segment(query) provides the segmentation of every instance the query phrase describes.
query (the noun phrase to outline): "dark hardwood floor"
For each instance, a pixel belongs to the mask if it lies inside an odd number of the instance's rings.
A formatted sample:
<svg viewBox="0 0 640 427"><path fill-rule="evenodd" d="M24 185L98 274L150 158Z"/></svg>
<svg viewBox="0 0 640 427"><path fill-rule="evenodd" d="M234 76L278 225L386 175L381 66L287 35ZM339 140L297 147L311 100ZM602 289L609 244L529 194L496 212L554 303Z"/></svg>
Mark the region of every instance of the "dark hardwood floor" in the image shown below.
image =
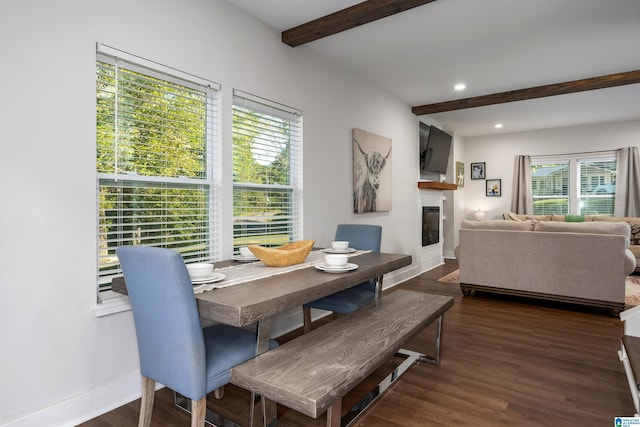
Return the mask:
<svg viewBox="0 0 640 427"><path fill-rule="evenodd" d="M358 427L383 426L568 426L611 426L615 416L633 416L633 406L622 365L616 357L623 326L620 320L605 313L582 307L483 294L463 298L458 285L436 281L441 277L457 268L455 261L448 260L445 264L406 282L395 288L455 296L455 305L445 314L441 364L437 366L425 364L416 364L353 425ZM151 426L190 426L190 416L174 408L172 392L164 388L157 392ZM208 405L237 422L243 423L248 407L249 394L233 386L225 386L225 397L221 401L209 396ZM137 400L85 423L82 427L136 426L140 401ZM324 417L313 420L284 407L278 406L279 426L324 426ZM346 410L356 402L367 387L386 375L401 359L394 358L363 384L355 389L345 399L342 409ZM433 325L414 339L407 348L432 352L435 329ZM292 339L296 332L279 340Z"/></svg>

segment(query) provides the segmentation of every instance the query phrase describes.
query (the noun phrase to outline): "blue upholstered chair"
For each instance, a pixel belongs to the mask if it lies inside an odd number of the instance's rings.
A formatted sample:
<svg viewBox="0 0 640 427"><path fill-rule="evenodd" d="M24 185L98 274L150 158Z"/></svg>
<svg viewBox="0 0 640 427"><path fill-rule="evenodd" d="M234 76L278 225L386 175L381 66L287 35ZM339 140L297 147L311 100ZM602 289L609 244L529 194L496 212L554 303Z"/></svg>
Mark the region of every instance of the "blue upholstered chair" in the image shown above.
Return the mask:
<svg viewBox="0 0 640 427"><path fill-rule="evenodd" d="M334 313L344 314L352 312L374 301L378 282L382 277L369 280L353 287L303 305L303 318L304 324L303 329L305 333L311 330L311 318L310 309L313 308L331 311ZM382 227L376 225L354 224L338 224L335 237L335 241L349 241L349 247L361 250L371 250L378 253L380 250Z"/></svg>
<svg viewBox="0 0 640 427"><path fill-rule="evenodd" d="M206 395L210 392L219 389L229 382L231 368L256 356L256 335L250 331L226 325L215 325L202 329L192 285L184 262L180 254L172 250L140 246L124 246L116 249L123 272L132 308L137 338L142 379L142 401L138 426L150 426L156 381L190 399L192 404L192 426L203 426L206 412ZM278 345L272 340L271 348Z"/></svg>

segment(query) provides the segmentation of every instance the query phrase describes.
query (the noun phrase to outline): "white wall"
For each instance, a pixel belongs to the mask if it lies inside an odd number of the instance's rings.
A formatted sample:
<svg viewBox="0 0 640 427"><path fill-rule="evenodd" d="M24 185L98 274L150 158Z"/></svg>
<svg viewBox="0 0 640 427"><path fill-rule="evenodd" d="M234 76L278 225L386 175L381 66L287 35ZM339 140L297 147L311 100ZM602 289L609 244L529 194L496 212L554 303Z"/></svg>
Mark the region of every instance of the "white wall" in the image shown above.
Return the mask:
<svg viewBox="0 0 640 427"><path fill-rule="evenodd" d="M231 224L231 92L236 88L298 108L304 111L304 238L315 238L321 245L331 241L337 222L374 222L384 227L382 250L414 254L419 247L418 172L418 120L404 104L313 54L307 47L291 48L280 42L280 35L220 0L116 0L104 4L86 0L3 0L0 4L0 191L3 200L0 215L0 384L0 425L73 425L140 396L136 339L129 311L99 318L94 315L96 270L95 129L95 42L101 42L222 84L223 194L225 224ZM393 139L393 209L389 213L352 215L351 133L354 126ZM417 273L415 265L384 281L389 285ZM222 237L226 256L231 254L231 226Z"/></svg>
<svg viewBox="0 0 640 427"><path fill-rule="evenodd" d="M456 191L456 196L463 199L461 214L457 219L457 230L462 219L473 219L473 212L479 209L486 212L486 219L495 219L502 218L502 213L510 210L513 176L514 157L521 154L537 155L562 154L616 149L631 146L640 146L640 120L623 122L598 124L515 133L463 138L460 142L463 146L467 180L463 191ZM485 180L470 180L468 170L470 163L486 162L486 179L502 179L502 197L486 197Z"/></svg>

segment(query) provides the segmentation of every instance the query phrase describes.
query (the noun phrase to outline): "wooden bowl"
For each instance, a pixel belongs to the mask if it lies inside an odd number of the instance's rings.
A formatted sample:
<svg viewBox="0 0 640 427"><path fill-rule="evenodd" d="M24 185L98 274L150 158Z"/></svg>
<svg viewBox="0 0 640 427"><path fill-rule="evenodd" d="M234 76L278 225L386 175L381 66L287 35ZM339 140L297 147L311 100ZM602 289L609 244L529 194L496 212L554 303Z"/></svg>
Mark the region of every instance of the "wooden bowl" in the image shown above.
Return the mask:
<svg viewBox="0 0 640 427"><path fill-rule="evenodd" d="M294 242L275 248L269 248L257 245L249 245L248 247L255 256L259 258L261 262L270 267L278 267L298 264L304 262L316 241L314 240L304 240L300 241Z"/></svg>

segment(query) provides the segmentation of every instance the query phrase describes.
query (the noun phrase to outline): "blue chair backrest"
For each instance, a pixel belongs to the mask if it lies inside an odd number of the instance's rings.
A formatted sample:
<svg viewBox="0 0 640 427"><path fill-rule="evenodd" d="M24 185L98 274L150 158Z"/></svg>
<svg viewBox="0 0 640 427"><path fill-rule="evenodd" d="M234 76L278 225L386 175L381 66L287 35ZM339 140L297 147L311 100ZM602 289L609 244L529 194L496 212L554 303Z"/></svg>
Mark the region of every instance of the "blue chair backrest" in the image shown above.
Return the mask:
<svg viewBox="0 0 640 427"><path fill-rule="evenodd" d="M335 240L345 241L349 241L349 247L360 250L371 250L375 252L380 252L382 227L377 225L357 224L339 224L336 231Z"/></svg>
<svg viewBox="0 0 640 427"><path fill-rule="evenodd" d="M133 313L139 352L141 374L165 385L171 389L189 398L200 398L206 394L206 359L204 338L192 284L182 257L178 252L166 249L140 246L121 246L116 251L122 268Z"/></svg>

